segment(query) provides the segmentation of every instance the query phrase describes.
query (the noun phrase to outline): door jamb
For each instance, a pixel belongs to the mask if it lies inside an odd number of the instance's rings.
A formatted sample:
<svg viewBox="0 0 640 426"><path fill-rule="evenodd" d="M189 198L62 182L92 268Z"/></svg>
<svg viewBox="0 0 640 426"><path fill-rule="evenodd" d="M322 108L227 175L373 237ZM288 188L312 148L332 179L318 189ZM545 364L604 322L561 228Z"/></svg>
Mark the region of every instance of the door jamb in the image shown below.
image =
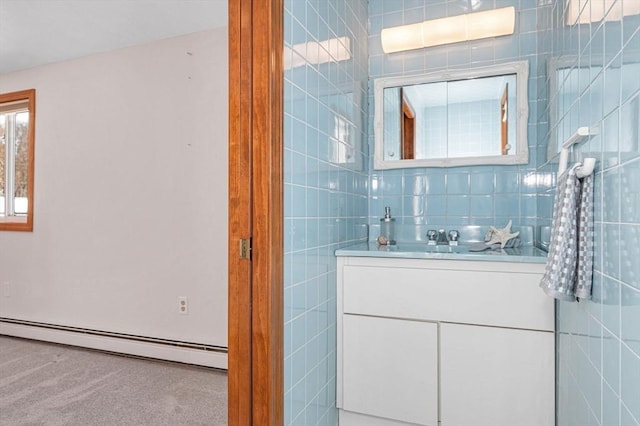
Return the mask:
<svg viewBox="0 0 640 426"><path fill-rule="evenodd" d="M283 0L229 0L229 293L229 367L229 425L279 425L283 423L283 249L283 139L282 132L283 110ZM251 239L251 259L240 259L238 246L241 239Z"/></svg>

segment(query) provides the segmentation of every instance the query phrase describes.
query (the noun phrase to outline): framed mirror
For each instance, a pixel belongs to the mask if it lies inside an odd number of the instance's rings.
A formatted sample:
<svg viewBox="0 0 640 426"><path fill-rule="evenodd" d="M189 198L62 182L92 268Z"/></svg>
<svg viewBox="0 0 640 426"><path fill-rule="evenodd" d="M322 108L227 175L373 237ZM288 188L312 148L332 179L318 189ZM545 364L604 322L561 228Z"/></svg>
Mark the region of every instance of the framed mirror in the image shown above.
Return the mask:
<svg viewBox="0 0 640 426"><path fill-rule="evenodd" d="M528 164L528 143L527 139L528 109L527 89L528 81L528 60L495 65L457 70L449 70L413 76L391 77L376 79L374 85L375 104L374 109L374 169L386 169L421 167L442 167L497 164Z"/></svg>

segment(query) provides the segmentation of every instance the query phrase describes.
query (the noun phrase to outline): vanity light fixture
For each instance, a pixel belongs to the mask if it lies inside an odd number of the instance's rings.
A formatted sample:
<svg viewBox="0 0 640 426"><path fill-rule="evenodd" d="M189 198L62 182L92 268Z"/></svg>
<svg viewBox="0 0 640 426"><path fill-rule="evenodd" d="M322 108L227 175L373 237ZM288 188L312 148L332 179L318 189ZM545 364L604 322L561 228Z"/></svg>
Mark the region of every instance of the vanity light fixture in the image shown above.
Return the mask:
<svg viewBox="0 0 640 426"><path fill-rule="evenodd" d="M515 23L515 7L506 7L502 8L431 20L420 23L383 29L381 33L382 48L385 53L389 53L460 42L513 34Z"/></svg>

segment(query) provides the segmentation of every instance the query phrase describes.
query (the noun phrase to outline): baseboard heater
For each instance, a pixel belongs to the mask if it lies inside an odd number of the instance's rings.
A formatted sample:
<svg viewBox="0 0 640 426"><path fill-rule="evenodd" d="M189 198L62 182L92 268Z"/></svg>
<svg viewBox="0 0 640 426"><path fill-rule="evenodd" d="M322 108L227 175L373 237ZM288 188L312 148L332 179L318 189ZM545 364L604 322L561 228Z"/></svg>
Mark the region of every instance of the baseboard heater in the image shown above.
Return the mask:
<svg viewBox="0 0 640 426"><path fill-rule="evenodd" d="M227 348L213 345L166 339L91 329L0 317L0 334L46 341L138 356L186 363L223 369L227 369Z"/></svg>

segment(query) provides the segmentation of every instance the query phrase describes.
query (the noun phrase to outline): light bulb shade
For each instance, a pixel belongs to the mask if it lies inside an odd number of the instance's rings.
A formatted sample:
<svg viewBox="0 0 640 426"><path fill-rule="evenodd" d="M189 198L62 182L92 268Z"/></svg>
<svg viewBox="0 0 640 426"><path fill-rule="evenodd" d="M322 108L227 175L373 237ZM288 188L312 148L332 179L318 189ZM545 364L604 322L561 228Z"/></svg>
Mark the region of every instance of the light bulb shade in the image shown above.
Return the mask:
<svg viewBox="0 0 640 426"><path fill-rule="evenodd" d="M460 15L451 17L432 20L423 22L422 25L424 43L422 47L429 47L462 41L466 39L466 15Z"/></svg>
<svg viewBox="0 0 640 426"><path fill-rule="evenodd" d="M383 29L381 33L382 48L385 53L390 53L452 43L513 34L515 25L515 7L510 7L426 21L420 23Z"/></svg>
<svg viewBox="0 0 640 426"><path fill-rule="evenodd" d="M384 52L387 53L421 48L424 46L423 39L423 23L417 23L419 24L406 25L382 30L381 34L381 38Z"/></svg>
<svg viewBox="0 0 640 426"><path fill-rule="evenodd" d="M467 36L466 40L475 40L489 37L493 37L513 34L515 23L515 7L508 7L499 9L484 11L466 15L467 19Z"/></svg>

